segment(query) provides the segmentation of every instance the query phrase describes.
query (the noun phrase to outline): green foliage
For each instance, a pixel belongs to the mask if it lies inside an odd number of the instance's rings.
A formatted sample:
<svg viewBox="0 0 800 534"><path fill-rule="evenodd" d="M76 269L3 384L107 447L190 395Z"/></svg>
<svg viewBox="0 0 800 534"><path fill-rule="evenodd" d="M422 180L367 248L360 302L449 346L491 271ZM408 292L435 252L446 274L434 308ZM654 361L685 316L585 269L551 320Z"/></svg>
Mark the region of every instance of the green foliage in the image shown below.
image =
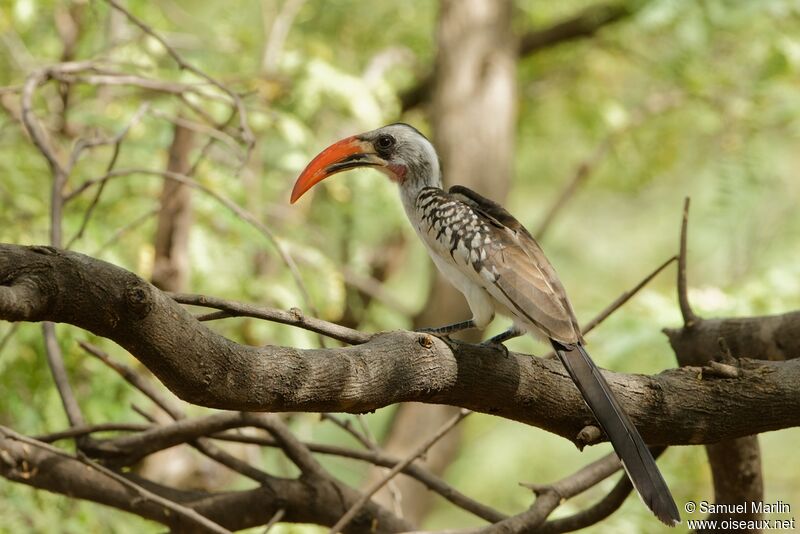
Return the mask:
<svg viewBox="0 0 800 534"><path fill-rule="evenodd" d="M652 0L636 15L588 41L570 43L521 61L516 179L508 207L532 228L582 162L590 161L591 175L542 242L559 270L582 320L589 318L676 250L682 197L691 195L690 276L692 302L703 316L779 313L800 307L799 127L800 7L792 0L762 2ZM345 271L372 276L375 253L394 239L406 242L403 262L387 274L384 289L412 312L424 306L431 266L404 220L392 185L368 170L328 181L292 209L285 204L295 176L317 151L335 139L399 118L399 94L432 65L435 2L306 1L291 27L275 74L261 73L261 52L282 2L129 1L127 7L163 34L188 61L229 85L248 92L245 101L257 142L249 162L236 174L243 148L231 137L214 145L194 176L202 184L230 198L265 223L294 258L320 317L337 322L354 309L356 323L369 330L409 327L411 318L385 302L359 300L345 281ZM108 42L109 11L103 2L19 0L0 7L0 85L18 87L33 68L58 62L63 48L52 19L57 10L80 9L82 22L75 59L101 55L126 72L174 82L197 83L195 76L179 70L160 45L125 26L118 42ZM532 497L515 482L556 480L604 452L599 446L580 455L562 440L518 424L477 415L466 423L465 446L446 476L464 492L510 513L525 508ZM196 192L191 243L192 291L282 307L309 308L271 241L209 196ZM129 132L116 167L163 169L172 133L168 117L183 113L197 120L179 99L132 88L102 88L84 83L73 88L68 119L80 136L114 136L146 101L151 108ZM9 92L0 119L0 241L28 244L48 241L50 172L12 115L18 100ZM623 371L654 372L675 364L660 328L679 324L672 274L663 275L589 337L600 364ZM117 231L155 209L162 180L137 174L109 181L88 228L73 247L149 277L152 268L154 217L118 236ZM45 362L39 326L23 324L0 351L0 422L30 435L64 428L65 418ZM0 481L0 532L158 532L159 528L124 514ZM90 336L74 328L58 327L68 371L89 422L137 420L129 405L147 402L75 345ZM709 476L700 448L674 448L661 461L677 501L711 499ZM219 332L246 343L318 346L317 335L249 319L214 323ZM794 472L772 457L789 458L792 432L780 432L763 439L768 497L800 503ZM519 1L518 29L547 25L592 3L580 0L552 3ZM634 498L621 511L590 531L638 532L654 523ZM111 156L110 146L87 152L72 172L69 188L103 174ZM306 415L293 422L302 437L349 445L343 433ZM58 85L52 82L40 91L34 109L49 126L58 125ZM67 206L64 223L67 239L77 233L95 190L90 189ZM438 501L429 528L478 524L475 519ZM356 485L365 476L364 466L347 460L325 459L335 474ZM217 121L227 120L228 108L210 98L189 98ZM275 451L265 451L263 466L280 471L286 465ZM393 412L388 408L368 417L370 424L383 429ZM542 351L532 340L519 339L510 348ZM76 139L55 133L57 144L68 151ZM94 339L119 358L134 362L111 344ZM608 151L594 162L591 154L608 141ZM584 506L600 496L597 492L573 503ZM417 111L405 119L427 128ZM672 99L673 104L653 113L653 105ZM0 323L0 340L10 327Z"/></svg>

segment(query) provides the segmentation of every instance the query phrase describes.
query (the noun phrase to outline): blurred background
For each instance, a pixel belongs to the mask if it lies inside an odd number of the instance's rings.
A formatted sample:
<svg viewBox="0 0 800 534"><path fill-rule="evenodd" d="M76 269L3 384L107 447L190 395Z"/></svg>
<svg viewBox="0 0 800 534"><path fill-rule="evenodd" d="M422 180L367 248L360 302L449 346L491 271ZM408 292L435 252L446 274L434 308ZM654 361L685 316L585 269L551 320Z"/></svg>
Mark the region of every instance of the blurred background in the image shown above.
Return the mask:
<svg viewBox="0 0 800 534"><path fill-rule="evenodd" d="M23 85L34 70L57 62L91 60L99 65L40 86L31 104L57 146L68 152L83 140L124 134L124 142L85 151L70 171L68 192L114 168L132 171L106 183L97 202L92 191L74 196L63 212L65 246L128 268L162 287L306 312L368 332L436 325L469 317L461 298L442 284L404 216L393 184L369 169L345 174L323 183L291 207L287 195L298 173L317 152L337 139L402 119L426 133L439 148L447 185L463 183L502 203L536 234L561 276L581 322L587 321L677 251L683 198L690 195L689 276L691 302L702 317L776 314L800 308L800 1L653 0L648 2L421 0L399 2L268 0L227 3L204 0L127 0L121 4L157 31L183 59L239 93L254 143L238 125L219 88L177 65L164 47L102 1L11 0L0 7L0 205L0 242L31 244L48 243L50 170L19 124ZM605 443L579 452L569 442L538 429L478 413L428 455L427 461L459 490L508 514L527 509L533 495L517 482L551 483L611 450ZM677 364L661 328L681 325L672 266L587 337L599 366L625 372L654 373ZM44 359L39 326L0 324L0 422L29 435L62 429L67 423ZM0 479L0 532L159 532L159 526L98 505L74 502ZM75 345L87 333L59 326L68 372L88 421L141 421L130 407L147 401ZM448 407L392 406L364 417L372 433L388 450L402 454L449 417ZM800 510L798 429L761 435L766 501L783 500ZM714 499L703 447L673 447L658 460L678 503ZM417 487L397 482L403 500L382 496L430 529L476 526L482 522ZM304 331L252 319L217 321L211 327L242 343L316 347L320 338ZM661 532L637 498L630 497L620 511L586 532ZM137 168L184 173L246 210L272 233L273 240L204 192L183 190ZM352 446L353 438L313 413L292 415L292 427L302 439ZM186 465L174 475L199 486L233 484L196 459L164 456L162 466ZM364 466L345 459L321 458L334 473L357 487L376 475ZM558 509L555 516L573 513L594 502L614 485L614 478ZM278 452L266 450L255 460L279 473L288 469ZM544 347L525 337L507 343L511 350L542 355ZM295 261L306 295L275 246ZM133 365L134 359L109 342L104 348ZM281 531L323 531L317 527L281 525ZM508 325L498 319L484 335L496 334Z"/></svg>

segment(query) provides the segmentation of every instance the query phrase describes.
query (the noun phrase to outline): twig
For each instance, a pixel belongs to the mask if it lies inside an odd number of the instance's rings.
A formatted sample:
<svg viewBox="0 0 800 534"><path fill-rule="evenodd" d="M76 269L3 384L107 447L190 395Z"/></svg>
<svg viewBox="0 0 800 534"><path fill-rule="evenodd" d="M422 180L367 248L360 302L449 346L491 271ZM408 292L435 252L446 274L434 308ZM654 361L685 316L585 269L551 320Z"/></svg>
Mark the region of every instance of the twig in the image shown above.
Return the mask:
<svg viewBox="0 0 800 534"><path fill-rule="evenodd" d="M137 493L141 498L149 500L161 505L184 517L203 529L220 534L233 534L228 530L190 508L181 505L158 495L129 480L121 475L79 454L77 457L80 461L122 484Z"/></svg>
<svg viewBox="0 0 800 534"><path fill-rule="evenodd" d="M702 368L702 374L703 378L712 377L732 379L739 378L741 374L740 369L732 365L727 364L715 361L710 361L708 366Z"/></svg>
<svg viewBox="0 0 800 534"><path fill-rule="evenodd" d="M636 285L632 288L624 292L616 299L589 321L582 326L581 331L582 335L586 335L599 325L611 315L618 310L668 266L678 258L676 255L667 260L644 278ZM543 358L554 358L556 354L552 351Z"/></svg>
<svg viewBox="0 0 800 534"><path fill-rule="evenodd" d="M331 534L335 534L341 531L355 516L362 507L369 501L371 497L396 475L409 465L417 458L422 455L441 438L472 412L465 409L460 409L458 414L445 423L435 434L426 440L416 448L402 461L396 465L382 478L363 491L362 495L338 521L329 531Z"/></svg>
<svg viewBox="0 0 800 534"><path fill-rule="evenodd" d="M77 426L57 432L36 436L32 439L46 443L50 443L64 439L83 436L99 432L118 431L141 431L151 429L153 425L138 423L103 423L105 424Z"/></svg>
<svg viewBox="0 0 800 534"><path fill-rule="evenodd" d="M81 411L69 382L60 347L55 332L55 325L51 322L44 322L42 325L47 359L56 386L60 396L68 419L71 426L83 426L85 423Z"/></svg>
<svg viewBox="0 0 800 534"><path fill-rule="evenodd" d="M125 455L125 463L130 464L152 453L205 436L231 429L247 426L238 412L220 411L202 417L188 418L182 418L166 425L153 425L146 430L133 434L106 439L97 442L96 450L108 453L111 457Z"/></svg>
<svg viewBox="0 0 800 534"><path fill-rule="evenodd" d="M537 497L533 505L526 511L492 526L490 528L516 532L529 531L541 525L546 519L558 506L563 501L579 494L603 480L621 468L621 464L616 454L611 453L591 463L572 474L554 483L545 485L529 484L523 484L534 491Z"/></svg>
<svg viewBox="0 0 800 534"><path fill-rule="evenodd" d="M51 74L48 68L36 70L26 78L23 88L21 100L21 119L26 131L36 147L45 158L49 165L54 178L57 176L63 176L67 173L55 153L49 138L42 127L33 110L33 100L36 89L50 78Z"/></svg>
<svg viewBox="0 0 800 534"><path fill-rule="evenodd" d="M240 119L240 126L241 134L246 146L246 153L244 161L248 160L253 147L255 143L255 138L247 122L247 115L242 101L239 95L217 80L184 60L177 52L174 48L169 45L163 37L143 21L134 15L115 0L104 0L110 5L121 13L144 32L152 37L161 44L169 56L173 59L180 69L188 71L205 80L219 89L229 96L232 100L238 112Z"/></svg>
<svg viewBox="0 0 800 534"><path fill-rule="evenodd" d="M663 270L673 262L677 260L678 256L673 256L667 260L645 277L634 287L624 292L610 304L582 327L582 334L587 334L622 306L644 287Z"/></svg>
<svg viewBox="0 0 800 534"><path fill-rule="evenodd" d="M60 248L62 240L63 189L67 181L69 171L64 166L56 154L50 140L33 110L33 101L35 90L49 79L54 69L80 69L92 64L91 62L77 62L73 63L64 63L52 68L38 69L28 76L24 84L21 101L21 119L25 129L36 147L42 153L49 165L52 173L50 214L50 244ZM55 325L50 322L43 322L43 331L47 360L68 419L71 426L79 426L84 424L83 417L69 382L61 351L55 333Z"/></svg>
<svg viewBox="0 0 800 534"><path fill-rule="evenodd" d="M187 93L194 94L203 99L228 103L227 99L221 96L200 89L209 87L205 84L191 84L167 81L113 71L91 73L81 72L53 72L50 77L59 81L72 84L80 83L99 86L129 86L148 91L175 95L179 97L183 96Z"/></svg>
<svg viewBox="0 0 800 534"><path fill-rule="evenodd" d="M294 326L318 333L349 344L361 344L370 340L372 336L368 334L319 319L305 316L297 309L286 311L251 305L202 295L167 293L171 298L181 304L207 307L221 310L222 313L204 315L197 319L202 320L208 320L229 317L251 317Z"/></svg>
<svg viewBox="0 0 800 534"><path fill-rule="evenodd" d="M613 489L602 499L590 507L572 515L547 521L537 529L537 534L557 534L579 530L596 524L607 517L620 508L634 487L626 476L622 476Z"/></svg>
<svg viewBox="0 0 800 534"><path fill-rule="evenodd" d="M599 501L590 507L574 514L545 522L537 531L540 534L558 534L578 530L597 523L609 516L621 506L633 488L631 483L627 476L622 476L611 491ZM650 449L654 458L658 458L666 449L665 446Z"/></svg>
<svg viewBox="0 0 800 534"><path fill-rule="evenodd" d="M187 185L202 192L211 197L224 206L236 216L249 224L267 238L274 247L289 270L300 292L306 306L314 315L318 315L295 262L291 255L285 249L279 239L268 227L249 212L223 195L185 175L168 171L148 169L123 169L110 172L99 178L86 181L65 197L67 201L96 185L115 178L128 176L136 174L141 174L159 177Z"/></svg>
<svg viewBox="0 0 800 534"><path fill-rule="evenodd" d="M40 448L57 455L72 460L76 460L112 479L137 494L140 498L160 505L170 510L193 525L205 531L220 534L232 534L228 530L200 514L192 509L160 496L133 482L120 474L109 469L89 459L82 455L74 456L67 453L62 450L19 434L4 426L0 426L0 432L8 438L24 443L33 447Z"/></svg>
<svg viewBox="0 0 800 534"><path fill-rule="evenodd" d="M160 209L161 208L157 207L146 212L120 227L115 231L109 239L102 243L92 255L97 257L101 255L104 251L118 240L125 234L146 222L149 218L153 217L159 213Z"/></svg>
<svg viewBox="0 0 800 534"><path fill-rule="evenodd" d="M171 417L176 420L183 419L185 416L182 410L150 382L146 380L143 376L124 364L116 362L110 358L108 354L103 351L99 348L85 341L79 341L79 346L92 356L98 359L116 372L130 384L141 392L163 410Z"/></svg>
<svg viewBox="0 0 800 534"><path fill-rule="evenodd" d="M118 158L122 142L132 127L141 120L142 117L149 107L149 103L143 103L133 115L130 120L121 131L112 138L107 140L97 140L93 142L93 146L98 146L102 144L109 144L113 145L112 155L106 168L106 173L111 172L115 165ZM68 242L64 248L70 249L74 242L81 238L91 218L104 190L105 182L98 187L98 188L93 198L85 212L79 229L73 237ZM73 153L69 168L71 169L84 147L88 147L89 143L79 143Z"/></svg>
<svg viewBox="0 0 800 534"><path fill-rule="evenodd" d="M561 20L546 27L529 30L518 39L519 45L519 57L523 58L533 54L567 42L590 37L606 26L624 19L636 12L639 7L636 3L621 2L623 3L606 3L591 5L572 16ZM412 87L400 95L401 106L404 111L411 109L425 102L429 97L434 85L434 72L430 72Z"/></svg>
<svg viewBox="0 0 800 534"><path fill-rule="evenodd" d="M268 534L272 527L276 524L282 519L286 512L285 508L279 508L275 513L270 519L265 526L261 534Z"/></svg>
<svg viewBox="0 0 800 534"><path fill-rule="evenodd" d="M686 196L684 204L681 228L680 241L680 247L677 284L679 305L684 322L684 326L687 328L691 327L699 321L699 317L693 312L688 296L688 291L686 274L687 268L687 246L688 218L690 203L690 198Z"/></svg>
<svg viewBox="0 0 800 534"><path fill-rule="evenodd" d="M329 421L341 428L353 437L366 448L370 450L376 450L377 448L374 442L370 441L366 436L353 427L351 420L342 420L330 413L321 413L321 419Z"/></svg>
<svg viewBox="0 0 800 534"><path fill-rule="evenodd" d="M209 136L209 139L201 149L197 157L187 172L186 175L190 177L194 176L199 166L207 157L210 153L211 149L218 140L213 136ZM234 110L223 123L213 123L218 131L223 131L233 119L236 114ZM198 112L192 106L192 104L187 98L184 103L197 114ZM241 164L234 174L237 176L244 166ZM241 160L244 164L244 159Z"/></svg>
<svg viewBox="0 0 800 534"><path fill-rule="evenodd" d="M368 426L362 414L356 414L356 417L363 431L360 432L354 427L350 419L343 420L330 413L322 413L321 418L332 422L354 437L358 441L366 448L372 451L379 451L379 448L374 438L371 434ZM402 495L393 479L388 483L388 488L392 498L393 510L398 515L402 515L402 508L400 504L402 499ZM388 473L388 467L382 471Z"/></svg>
<svg viewBox="0 0 800 534"><path fill-rule="evenodd" d="M542 219L534 233L537 240L543 239L545 234L558 214L574 195L578 190L588 179L611 148L616 136L616 132L612 132L601 142L588 158L580 163L575 171L571 180L564 186L556 200L552 204Z"/></svg>
<svg viewBox="0 0 800 534"><path fill-rule="evenodd" d="M491 523L504 520L507 516L494 509L476 501L461 493L421 465L413 463L403 468L402 473L418 481L430 490L435 492L453 504ZM381 467L391 468L398 464L401 460L377 450L358 450L332 445L304 442L305 446L313 453L337 456L367 462ZM226 432L210 436L210 438L239 443L244 443L270 447L281 447L274 439L257 436L240 435Z"/></svg>
<svg viewBox="0 0 800 534"><path fill-rule="evenodd" d="M308 448L292 434L283 422L274 414L242 412L242 420L246 423L265 430L270 433L287 456L307 476L325 480L330 478L326 471L313 456Z"/></svg>
<svg viewBox="0 0 800 534"><path fill-rule="evenodd" d="M615 473L621 468L621 464L616 453L611 453L583 467L574 473L554 483L542 485L541 484L521 483L520 485L532 490L537 496L549 492L556 492L561 499L567 499L582 492Z"/></svg>
<svg viewBox="0 0 800 534"><path fill-rule="evenodd" d="M379 447L375 438L371 431L364 415L359 413L355 416L361 428L361 433L365 439L368 448L374 451L378 451ZM402 493L394 478L388 482L387 488L391 496L393 506L393 510L398 516L402 517L403 513L402 504ZM381 471L387 473L390 468L386 468Z"/></svg>
<svg viewBox="0 0 800 534"><path fill-rule="evenodd" d="M214 122L211 122L215 126L210 126L190 120L180 116L172 116L159 110L155 109L149 112L150 115L170 122L171 123L207 136L223 144L233 151L239 151L240 147L236 144L235 139L222 129L226 125L223 123L222 128ZM241 159L244 155L238 154L236 159ZM188 172L187 176L193 176L194 172Z"/></svg>
<svg viewBox="0 0 800 534"><path fill-rule="evenodd" d="M259 483L263 485L273 483L277 478L255 467L220 448L215 446L209 439L203 438L199 438L189 444L194 447L201 453L231 470Z"/></svg>
<svg viewBox="0 0 800 534"><path fill-rule="evenodd" d="M123 463L130 464L144 457L174 444L186 442L206 456L230 469L262 484L272 481L273 477L217 447L211 441L198 437L192 440L185 433L179 440L169 436L181 434L183 427L172 425L155 428L151 425L146 425L143 432L127 439L99 441L93 445L97 451L113 451L117 454L126 448L129 452ZM185 419L185 413L168 399L151 383L125 365L113 361L100 349L84 342L79 342L82 348L105 363L164 410L174 420L183 422L184 426L193 426L196 435L216 433L216 430L208 430L210 424L229 424L232 419L231 414L213 414L217 419L202 418L189 421ZM142 416L149 420L153 420L149 414L135 407Z"/></svg>

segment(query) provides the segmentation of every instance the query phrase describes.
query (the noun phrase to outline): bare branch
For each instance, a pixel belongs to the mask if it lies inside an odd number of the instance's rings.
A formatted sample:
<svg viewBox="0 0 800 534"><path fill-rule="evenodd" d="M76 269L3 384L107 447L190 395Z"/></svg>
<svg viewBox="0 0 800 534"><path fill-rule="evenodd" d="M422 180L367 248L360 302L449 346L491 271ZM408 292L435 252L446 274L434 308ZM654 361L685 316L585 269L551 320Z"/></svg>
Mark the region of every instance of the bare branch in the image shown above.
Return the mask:
<svg viewBox="0 0 800 534"><path fill-rule="evenodd" d="M73 151L68 168L72 169L83 149L92 146L98 146L108 144L113 145L112 155L106 168L106 173L111 172L115 165L118 158L122 142L132 127L141 120L142 117L149 107L149 103L143 103L133 115L129 122L112 139L98 139L87 142L79 143ZM81 238L91 218L103 192L105 183L102 183L98 188L89 206L86 210L82 221L78 231L67 243L65 248L70 249L76 240Z"/></svg>
<svg viewBox="0 0 800 534"><path fill-rule="evenodd" d="M176 302L187 305L201 306L221 310L223 314L208 315L198 319L204 320L217 319L231 317L250 317L298 327L327 336L340 341L351 344L359 344L367 342L372 336L368 334L319 319L303 315L301 311L297 309L286 311L252 305L201 295L168 293Z"/></svg>
<svg viewBox="0 0 800 534"><path fill-rule="evenodd" d="M655 269L632 288L624 292L596 316L582 326L582 334L587 334L620 308L643 288L662 271L678 258L676 255L667 260Z"/></svg>
<svg viewBox="0 0 800 534"><path fill-rule="evenodd" d="M353 437L366 448L370 450L377 450L375 443L368 439L365 434L363 434L356 429L354 427L349 419L343 420L331 413L322 413L320 418L324 421L326 420L331 422L342 429Z"/></svg>
<svg viewBox="0 0 800 534"><path fill-rule="evenodd" d="M307 308L317 315L315 308L295 262L291 255L285 248L282 243L270 228L249 212L225 196L185 175L168 171L161 171L149 169L123 169L110 172L99 178L86 181L66 196L64 202L68 202L88 189L112 179L139 174L154 176L184 184L198 190L211 197L224 206L236 216L244 221L261 233L271 243L286 266L299 290Z"/></svg>
<svg viewBox="0 0 800 534"><path fill-rule="evenodd" d="M220 534L229 534L231 532L193 510L154 493L113 471L87 459L70 455L54 447L19 434L8 428L0 426L0 438L7 443L0 449L7 453L0 462L0 470L7 478L27 477L26 473L32 466L28 466L24 458L34 454L25 450L31 447L65 459L79 462L102 475L101 479L110 479L122 486L129 492L135 493L140 500L152 503L162 507L182 518L201 532L210 532ZM15 458L8 451L15 452L10 442L15 441L28 446L22 448L21 454ZM103 485L108 485L107 480L103 480Z"/></svg>
<svg viewBox="0 0 800 534"><path fill-rule="evenodd" d="M150 429L153 426L149 424L133 423L103 423L105 424L77 426L61 431L33 437L33 439L46 443L52 443L59 440L88 435L99 432L118 431L129 431L136 432Z"/></svg>
<svg viewBox="0 0 800 534"><path fill-rule="evenodd" d="M632 485L627 476L623 476L606 496L591 507L570 516L555 519L545 522L536 530L537 534L543 534L547 533L554 534L579 530L595 524L609 516L619 508L633 489Z"/></svg>
<svg viewBox="0 0 800 534"><path fill-rule="evenodd" d="M272 518L268 521L263 530L261 534L268 534L271 528L281 520L285 514L285 508L282 508L275 512Z"/></svg>
<svg viewBox="0 0 800 534"><path fill-rule="evenodd" d="M310 450L291 433L283 422L275 414L253 413L242 413L242 420L250 425L262 428L268 431L287 455L306 476L329 480L329 476L313 456Z"/></svg>
<svg viewBox="0 0 800 534"><path fill-rule="evenodd" d="M581 332L584 336L590 332L618 310L668 266L677 259L676 255L667 260L645 277L631 289L624 292L616 299L589 321L581 327ZM555 353L551 351L544 357L549 358L555 358Z"/></svg>
<svg viewBox="0 0 800 534"><path fill-rule="evenodd" d="M507 516L492 508L473 500L448 484L425 467L417 463L413 463L403 468L402 473L415 479L453 504L491 523L504 520ZM387 468L391 468L401 462L400 458L394 457L377 450L357 450L331 445L315 443L305 443L306 447L312 452L320 454L331 455L362 461ZM210 438L240 443L247 443L270 447L280 447L274 439L254 436L225 433L213 434Z"/></svg>
<svg viewBox="0 0 800 534"><path fill-rule="evenodd" d="M98 457L111 459L114 466L131 465L147 456L156 452L225 430L247 426L238 412L219 412L207 416L188 419L181 419L171 424L156 426L144 431L133 434L98 441L92 444L91 449L92 454Z"/></svg>
<svg viewBox="0 0 800 534"><path fill-rule="evenodd" d="M160 208L156 207L144 213L118 228L108 239L99 246L93 254L94 256L98 256L107 249L118 241L122 236L138 227L144 223L150 218L158 214Z"/></svg>
<svg viewBox="0 0 800 534"><path fill-rule="evenodd" d="M690 198L686 197L684 204L680 238L680 246L677 284L679 304L685 327L689 328L695 325L700 319L693 311L689 301L686 275L687 267L687 246L688 218L690 203Z"/></svg>
<svg viewBox="0 0 800 534"><path fill-rule="evenodd" d="M417 458L422 455L449 431L472 412L468 410L462 409L459 413L447 422L433 435L422 443L409 454L406 458L391 469L385 476L378 480L368 488L364 490L362 497L357 501L350 508L330 530L330 534L335 534L341 531L355 516L359 511L369 500L372 496L394 477Z"/></svg>
<svg viewBox="0 0 800 534"><path fill-rule="evenodd" d="M186 401L229 410L366 412L404 400L459 406L533 424L571 440L593 418L560 363L513 353L499 359L491 348L461 343L448 344L430 335L400 331L374 335L368 342L353 347L302 350L277 346L255 347L239 345L211 331L191 317L179 304L130 272L80 254L48 248L0 244L0 318L7 320L47 320L70 323L115 341L144 363L168 388ZM734 380L697 380L698 368L671 369L652 377L604 372L610 384L646 441L652 444L679 444L712 442L800 424L800 391L792 386L800 376L800 361L762 362L740 360L741 376ZM731 348L739 346L729 339Z"/></svg>
<svg viewBox="0 0 800 534"><path fill-rule="evenodd" d="M141 374L126 366L111 359L108 354L92 344L84 341L79 341L79 345L89 354L102 362L116 372L130 384L140 391L171 417L176 420L185 418L185 416L182 410L169 398L165 395L150 382L145 379Z"/></svg>
<svg viewBox="0 0 800 534"><path fill-rule="evenodd" d="M180 69L189 71L195 75L221 90L231 98L239 114L241 135L247 147L247 152L245 160L249 159L250 152L255 143L255 138L251 130L247 121L247 115L241 98L239 95L217 80L184 60L166 41L163 37L143 21L134 15L119 3L115 0L104 0L115 9L125 15L131 22L137 26L144 32L152 37L160 43L168 54L176 63Z"/></svg>
<svg viewBox="0 0 800 534"><path fill-rule="evenodd" d="M660 115L677 107L684 99L683 93L668 93L650 95L643 104L631 111L629 120L611 129L588 157L579 163L573 174L572 178L565 184L559 195L542 218L534 234L537 239L542 239L558 215L587 181L619 140L628 132L643 125L650 118Z"/></svg>
<svg viewBox="0 0 800 534"><path fill-rule="evenodd" d="M51 322L44 322L42 325L47 359L55 384L60 396L67 417L71 426L84 426L85 422L79 406L69 382L69 381L63 361L63 356L55 332L55 325Z"/></svg>

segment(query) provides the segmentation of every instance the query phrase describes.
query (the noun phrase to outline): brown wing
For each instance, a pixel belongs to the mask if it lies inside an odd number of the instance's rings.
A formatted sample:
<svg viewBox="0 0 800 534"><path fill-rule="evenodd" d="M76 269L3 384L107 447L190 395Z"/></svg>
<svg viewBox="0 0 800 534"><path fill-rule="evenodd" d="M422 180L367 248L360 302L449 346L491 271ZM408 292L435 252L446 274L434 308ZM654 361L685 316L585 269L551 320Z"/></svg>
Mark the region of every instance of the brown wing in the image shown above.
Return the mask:
<svg viewBox="0 0 800 534"><path fill-rule="evenodd" d="M539 245L523 225L500 205L463 186L455 186L448 190L450 194L471 207L478 215L486 220L493 228L492 240L494 244L483 263L485 273L491 273L491 277L485 277L490 284L487 289L513 313L525 321L533 324L551 338L562 343L572 344L582 340L579 327L565 290L552 266Z"/></svg>

